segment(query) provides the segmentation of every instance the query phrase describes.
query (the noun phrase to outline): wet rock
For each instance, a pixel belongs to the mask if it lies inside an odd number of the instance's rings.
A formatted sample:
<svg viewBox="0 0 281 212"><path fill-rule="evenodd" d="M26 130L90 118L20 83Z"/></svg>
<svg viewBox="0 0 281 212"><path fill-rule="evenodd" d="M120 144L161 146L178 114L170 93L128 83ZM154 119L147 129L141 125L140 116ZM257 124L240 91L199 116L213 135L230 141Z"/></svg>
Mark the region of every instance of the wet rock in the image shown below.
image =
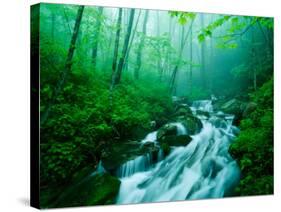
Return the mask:
<svg viewBox="0 0 281 212"><path fill-rule="evenodd" d="M166 136L163 136L159 142L161 143L165 143L169 145L170 146L185 146L189 144L192 139L190 136L186 135L170 135Z"/></svg>
<svg viewBox="0 0 281 212"><path fill-rule="evenodd" d="M161 143L161 145L160 146L163 152L164 156L166 156L170 153L171 149L171 147L166 143Z"/></svg>
<svg viewBox="0 0 281 212"><path fill-rule="evenodd" d="M189 105L184 104L182 105L180 105L176 106L174 116L188 115L192 115L192 111L191 110L188 106Z"/></svg>
<svg viewBox="0 0 281 212"><path fill-rule="evenodd" d="M201 120L196 117L192 115L185 115L187 116L182 116L178 117L176 121L182 123L187 130L188 135L192 135L196 134L200 132L203 126Z"/></svg>
<svg viewBox="0 0 281 212"><path fill-rule="evenodd" d="M208 112L201 110L197 110L196 113L197 115L206 116L208 119L210 116L210 114Z"/></svg>
<svg viewBox="0 0 281 212"><path fill-rule="evenodd" d="M173 135L177 135L177 126L170 123L168 124L167 124L160 128L157 133L157 140L162 140L160 139L164 136Z"/></svg>
<svg viewBox="0 0 281 212"><path fill-rule="evenodd" d="M102 159L102 164L106 170L110 172L114 172L119 166L127 161L131 160L138 156L142 155L144 151L140 142L136 141L125 141L127 142L121 141L117 141L119 142L112 142L111 144L102 156L101 161Z"/></svg>
<svg viewBox="0 0 281 212"><path fill-rule="evenodd" d="M234 122L232 122L236 125L239 125L240 121L242 118L243 112L245 108L245 103L240 101L241 100L234 99L232 99L228 101L221 106L221 110L226 113L235 115Z"/></svg>

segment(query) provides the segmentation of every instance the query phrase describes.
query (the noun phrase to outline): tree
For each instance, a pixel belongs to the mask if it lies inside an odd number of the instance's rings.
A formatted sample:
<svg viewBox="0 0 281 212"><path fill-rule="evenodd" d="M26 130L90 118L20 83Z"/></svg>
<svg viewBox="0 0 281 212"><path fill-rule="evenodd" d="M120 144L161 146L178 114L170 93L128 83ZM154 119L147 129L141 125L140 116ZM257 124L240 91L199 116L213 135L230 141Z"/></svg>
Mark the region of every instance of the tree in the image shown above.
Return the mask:
<svg viewBox="0 0 281 212"><path fill-rule="evenodd" d="M189 54L190 63L189 66L189 83L188 81L189 87L189 92L191 96L192 94L192 78L193 72L192 74L193 70L192 71L193 67L193 34L192 30L193 26L193 23L191 23L190 35L189 46L190 51Z"/></svg>
<svg viewBox="0 0 281 212"><path fill-rule="evenodd" d="M174 68L171 76L170 85L170 93L173 93L174 91L175 82L177 74L182 57L183 52L187 39L190 34L192 27L193 21L194 23L195 16L192 16L190 17L192 21L191 22L188 30L184 38L185 39L181 39L181 44L178 57L177 62ZM184 36L183 33L182 36ZM183 30L182 32L184 32Z"/></svg>
<svg viewBox="0 0 281 212"><path fill-rule="evenodd" d="M93 68L96 69L96 63L98 48L98 44L100 35L100 31L102 23L102 17L103 11L103 7L99 7L97 17L96 19L95 32L93 43L92 58Z"/></svg>
<svg viewBox="0 0 281 212"><path fill-rule="evenodd" d="M201 70L200 68L201 76L202 88L205 89L206 87L206 81L205 60L205 52L206 50L205 45L205 41L202 41L201 44ZM200 18L201 26L202 31L204 28L204 14L201 14Z"/></svg>
<svg viewBox="0 0 281 212"><path fill-rule="evenodd" d="M40 119L40 124L43 125L47 119L48 118L51 107L54 103L57 97L60 93L63 87L67 76L71 70L72 65L72 61L74 53L76 47L76 43L79 32L79 30L81 23L83 13L84 9L84 6L79 6L77 14L74 28L72 36L70 43L66 61L65 64L64 70L62 72L59 80L55 88L45 111Z"/></svg>
<svg viewBox="0 0 281 212"><path fill-rule="evenodd" d="M128 68L128 62L131 48L133 44L134 39L137 29L139 21L140 16L141 14L141 10L140 10L137 18L133 32L128 46L128 50L127 50L124 63L123 68L124 66L124 70L127 70Z"/></svg>
<svg viewBox="0 0 281 212"><path fill-rule="evenodd" d="M128 23L127 31L125 37L125 38L121 55L117 68L117 69L114 75L113 86L114 86L120 82L121 78L121 76L126 55L128 48L130 37L132 30L133 21L134 19L135 9L131 9L129 20L129 25Z"/></svg>
<svg viewBox="0 0 281 212"><path fill-rule="evenodd" d="M114 52L112 66L112 74L111 91L113 87L115 82L115 73L117 64L119 44L120 36L121 27L122 15L122 8L119 8L118 15L116 30L115 43L114 48Z"/></svg>
<svg viewBox="0 0 281 212"><path fill-rule="evenodd" d="M138 79L139 77L139 71L141 67L142 61L142 52L144 45L145 38L146 34L148 18L149 14L149 10L146 10L143 23L142 30L142 34L141 36L139 45L137 49L136 64L135 70L134 71L134 75L135 79Z"/></svg>

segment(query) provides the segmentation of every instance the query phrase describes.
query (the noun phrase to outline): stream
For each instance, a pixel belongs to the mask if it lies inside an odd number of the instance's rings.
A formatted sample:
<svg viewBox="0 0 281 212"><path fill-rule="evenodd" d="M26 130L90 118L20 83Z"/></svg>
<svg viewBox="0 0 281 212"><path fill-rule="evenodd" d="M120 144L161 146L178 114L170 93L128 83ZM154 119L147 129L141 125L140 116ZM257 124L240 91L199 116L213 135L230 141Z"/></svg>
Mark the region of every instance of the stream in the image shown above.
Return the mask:
<svg viewBox="0 0 281 212"><path fill-rule="evenodd" d="M238 183L240 179L240 171L236 162L230 155L228 151L229 146L239 131L237 127L233 126L232 123L234 116L220 112L214 112L211 100L204 100L202 101L195 101L190 108L194 114L201 120L203 127L199 134L191 135L192 140L188 145L179 147L173 147L169 155L164 157L163 152L159 150L157 161L153 163L150 154L145 154L123 164L117 171L117 175L121 181L121 185L117 199L117 204L141 203L150 202L172 201L193 199L216 198L222 197L230 195L234 188ZM157 143L157 130L148 134L142 141L142 143L151 142ZM177 134L180 135L188 134L188 130L180 123L173 123L177 128ZM197 114L197 111L203 111L208 113L209 117Z"/></svg>

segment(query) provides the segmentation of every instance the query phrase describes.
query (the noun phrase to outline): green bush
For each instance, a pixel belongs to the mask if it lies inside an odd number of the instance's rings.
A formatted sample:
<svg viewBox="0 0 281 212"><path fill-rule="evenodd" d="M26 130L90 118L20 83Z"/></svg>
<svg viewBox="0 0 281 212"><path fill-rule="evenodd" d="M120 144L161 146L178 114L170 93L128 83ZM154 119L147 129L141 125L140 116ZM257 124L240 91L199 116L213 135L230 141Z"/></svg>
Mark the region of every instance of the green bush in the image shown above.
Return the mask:
<svg viewBox="0 0 281 212"><path fill-rule="evenodd" d="M251 94L252 100L258 104L257 108L244 119L241 122L240 129L241 127L241 132L234 143L230 147L229 151L237 160L242 172L242 178L239 185L236 189L237 194L242 195L248 195L271 194L273 193L273 80L271 80L266 83L256 92Z"/></svg>

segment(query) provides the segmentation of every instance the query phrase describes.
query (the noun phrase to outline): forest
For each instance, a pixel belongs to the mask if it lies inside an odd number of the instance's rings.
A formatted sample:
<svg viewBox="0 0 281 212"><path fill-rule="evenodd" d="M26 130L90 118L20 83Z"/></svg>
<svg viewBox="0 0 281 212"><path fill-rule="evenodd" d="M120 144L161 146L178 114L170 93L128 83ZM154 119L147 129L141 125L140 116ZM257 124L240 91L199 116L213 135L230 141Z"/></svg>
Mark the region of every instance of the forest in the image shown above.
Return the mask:
<svg viewBox="0 0 281 212"><path fill-rule="evenodd" d="M274 27L273 18L169 11L54 4L44 4L33 6L31 16L31 45L35 39L40 39L40 202L42 208L169 201L240 196L273 194L273 35Z"/></svg>

